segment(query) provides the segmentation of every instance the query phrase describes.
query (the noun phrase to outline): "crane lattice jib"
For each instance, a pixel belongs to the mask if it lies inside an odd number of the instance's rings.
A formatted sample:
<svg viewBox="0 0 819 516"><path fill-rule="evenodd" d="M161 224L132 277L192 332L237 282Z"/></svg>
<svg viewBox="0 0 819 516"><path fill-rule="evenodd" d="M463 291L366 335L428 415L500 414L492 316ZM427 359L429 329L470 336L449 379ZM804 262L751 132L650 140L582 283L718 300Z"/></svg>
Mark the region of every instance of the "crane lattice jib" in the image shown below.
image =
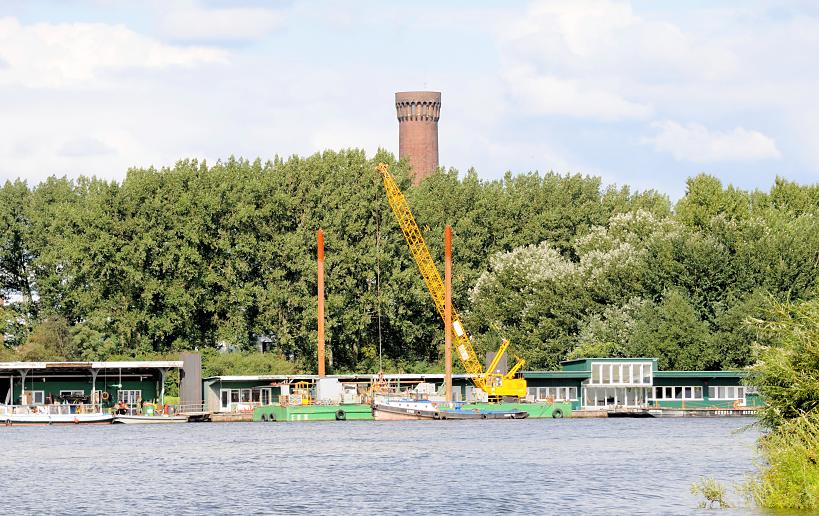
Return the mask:
<svg viewBox="0 0 819 516"><path fill-rule="evenodd" d="M409 246L414 259L425 282L431 296L441 317L445 322L445 286L408 204L405 197L398 187L393 177L385 164L379 164L378 169L382 175L389 203L400 225L403 234ZM483 368L471 343L468 335L454 306L452 312L452 332L456 353L477 387L483 390L487 390Z"/></svg>

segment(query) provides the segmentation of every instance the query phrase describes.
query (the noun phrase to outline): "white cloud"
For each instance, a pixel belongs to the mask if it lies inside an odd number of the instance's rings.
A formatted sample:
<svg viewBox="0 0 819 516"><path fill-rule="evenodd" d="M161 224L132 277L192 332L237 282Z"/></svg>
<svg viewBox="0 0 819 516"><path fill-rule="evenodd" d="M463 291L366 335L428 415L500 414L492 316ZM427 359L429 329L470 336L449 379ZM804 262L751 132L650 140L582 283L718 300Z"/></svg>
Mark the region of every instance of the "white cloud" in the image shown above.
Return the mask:
<svg viewBox="0 0 819 516"><path fill-rule="evenodd" d="M283 12L269 9L252 7L219 8L207 9L191 3L188 7L172 8L160 15L160 27L163 34L170 38L178 40L201 41L234 41L255 40L281 27L285 18Z"/></svg>
<svg viewBox="0 0 819 516"><path fill-rule="evenodd" d="M559 115L571 117L607 120L646 118L653 112L650 106L630 101L601 85L575 79L564 79L553 76L537 75L530 67L521 67L506 71L505 77L509 90L525 113L541 115Z"/></svg>
<svg viewBox="0 0 819 516"><path fill-rule="evenodd" d="M104 155L116 152L113 148L99 139L92 137L79 137L67 141L62 144L58 151L59 155L67 157L84 157Z"/></svg>
<svg viewBox="0 0 819 516"><path fill-rule="evenodd" d="M0 67L0 84L15 84L30 87L58 88L67 86L99 84L102 72L135 68L156 69L178 66L192 66L207 63L221 63L226 61L227 53L221 50L201 47L182 47L172 46L135 32L122 25L111 25L96 23L70 23L58 24L40 23L24 25L14 18L0 18L0 60L5 66Z"/></svg>
<svg viewBox="0 0 819 516"><path fill-rule="evenodd" d="M726 131L712 131L700 124L692 123L682 125L673 121L663 121L651 125L659 131L652 137L645 139L645 143L651 143L657 151L670 153L675 159L700 163L727 161L754 161L782 157L773 139L760 132L739 127Z"/></svg>
<svg viewBox="0 0 819 516"><path fill-rule="evenodd" d="M603 0L539 1L531 3L526 15L505 27L499 37L508 92L521 106L533 106L539 114L568 116L577 118L611 120L647 118L656 108L653 98L657 89L684 80L719 80L736 70L737 60L731 48L713 44L714 40L684 31L670 22L637 16L628 2Z"/></svg>

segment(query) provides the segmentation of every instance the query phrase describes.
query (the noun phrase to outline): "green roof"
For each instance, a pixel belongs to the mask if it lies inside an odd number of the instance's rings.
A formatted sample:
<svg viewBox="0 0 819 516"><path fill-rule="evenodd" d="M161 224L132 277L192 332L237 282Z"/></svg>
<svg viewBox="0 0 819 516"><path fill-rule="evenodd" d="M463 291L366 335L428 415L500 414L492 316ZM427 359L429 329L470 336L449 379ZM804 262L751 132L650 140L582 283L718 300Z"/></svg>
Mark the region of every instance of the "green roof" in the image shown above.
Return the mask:
<svg viewBox="0 0 819 516"><path fill-rule="evenodd" d="M524 378L529 379L586 379L590 377L590 371L524 371L522 374Z"/></svg>
<svg viewBox="0 0 819 516"><path fill-rule="evenodd" d="M741 378L747 376L748 372L746 371L740 371L735 371L654 371L653 376L656 378Z"/></svg>

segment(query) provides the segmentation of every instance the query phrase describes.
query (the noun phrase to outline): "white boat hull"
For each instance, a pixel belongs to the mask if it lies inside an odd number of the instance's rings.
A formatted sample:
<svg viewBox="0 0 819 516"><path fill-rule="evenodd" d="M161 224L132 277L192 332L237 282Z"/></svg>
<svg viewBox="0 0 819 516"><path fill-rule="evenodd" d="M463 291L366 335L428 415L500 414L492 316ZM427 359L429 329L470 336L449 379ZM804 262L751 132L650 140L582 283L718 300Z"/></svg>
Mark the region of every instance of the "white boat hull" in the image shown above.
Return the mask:
<svg viewBox="0 0 819 516"><path fill-rule="evenodd" d="M79 424L109 424L113 421L113 416L106 414L12 414L0 415L0 423L8 426L27 425Z"/></svg>
<svg viewBox="0 0 819 516"><path fill-rule="evenodd" d="M155 416L125 415L123 416L115 416L113 423L118 424L167 424L184 423L188 422L187 416Z"/></svg>
<svg viewBox="0 0 819 516"><path fill-rule="evenodd" d="M436 419L438 415L438 409L436 404L426 401L396 400L385 400L383 401L376 401L373 405L372 412L375 420L386 420L390 421L399 420L423 420Z"/></svg>
<svg viewBox="0 0 819 516"><path fill-rule="evenodd" d="M433 419L433 413L428 414L430 415L395 411L388 409L383 408L385 407L374 406L373 409L373 418L377 421L413 420Z"/></svg>

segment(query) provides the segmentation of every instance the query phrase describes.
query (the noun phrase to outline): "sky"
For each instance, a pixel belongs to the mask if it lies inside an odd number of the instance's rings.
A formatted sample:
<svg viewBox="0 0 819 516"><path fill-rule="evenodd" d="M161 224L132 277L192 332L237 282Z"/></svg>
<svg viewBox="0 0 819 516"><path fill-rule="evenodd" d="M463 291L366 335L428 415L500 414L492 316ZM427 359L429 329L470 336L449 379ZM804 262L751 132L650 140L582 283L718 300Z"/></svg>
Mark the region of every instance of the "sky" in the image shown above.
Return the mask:
<svg viewBox="0 0 819 516"><path fill-rule="evenodd" d="M777 175L803 184L819 182L819 3L806 1L667 2L598 0L548 1L369 1L59 0L0 0L0 181L21 177L33 185L52 175L91 175L121 181L130 167L171 166L179 159L198 158L214 162L232 155L251 159L310 154L327 149L362 148L371 156L379 147L398 153L398 127L394 105L394 91L441 90L440 164L464 171L473 166L485 180L532 171L600 175L606 183L658 190L676 199L685 193L685 179L704 171L741 188L768 190Z"/></svg>

